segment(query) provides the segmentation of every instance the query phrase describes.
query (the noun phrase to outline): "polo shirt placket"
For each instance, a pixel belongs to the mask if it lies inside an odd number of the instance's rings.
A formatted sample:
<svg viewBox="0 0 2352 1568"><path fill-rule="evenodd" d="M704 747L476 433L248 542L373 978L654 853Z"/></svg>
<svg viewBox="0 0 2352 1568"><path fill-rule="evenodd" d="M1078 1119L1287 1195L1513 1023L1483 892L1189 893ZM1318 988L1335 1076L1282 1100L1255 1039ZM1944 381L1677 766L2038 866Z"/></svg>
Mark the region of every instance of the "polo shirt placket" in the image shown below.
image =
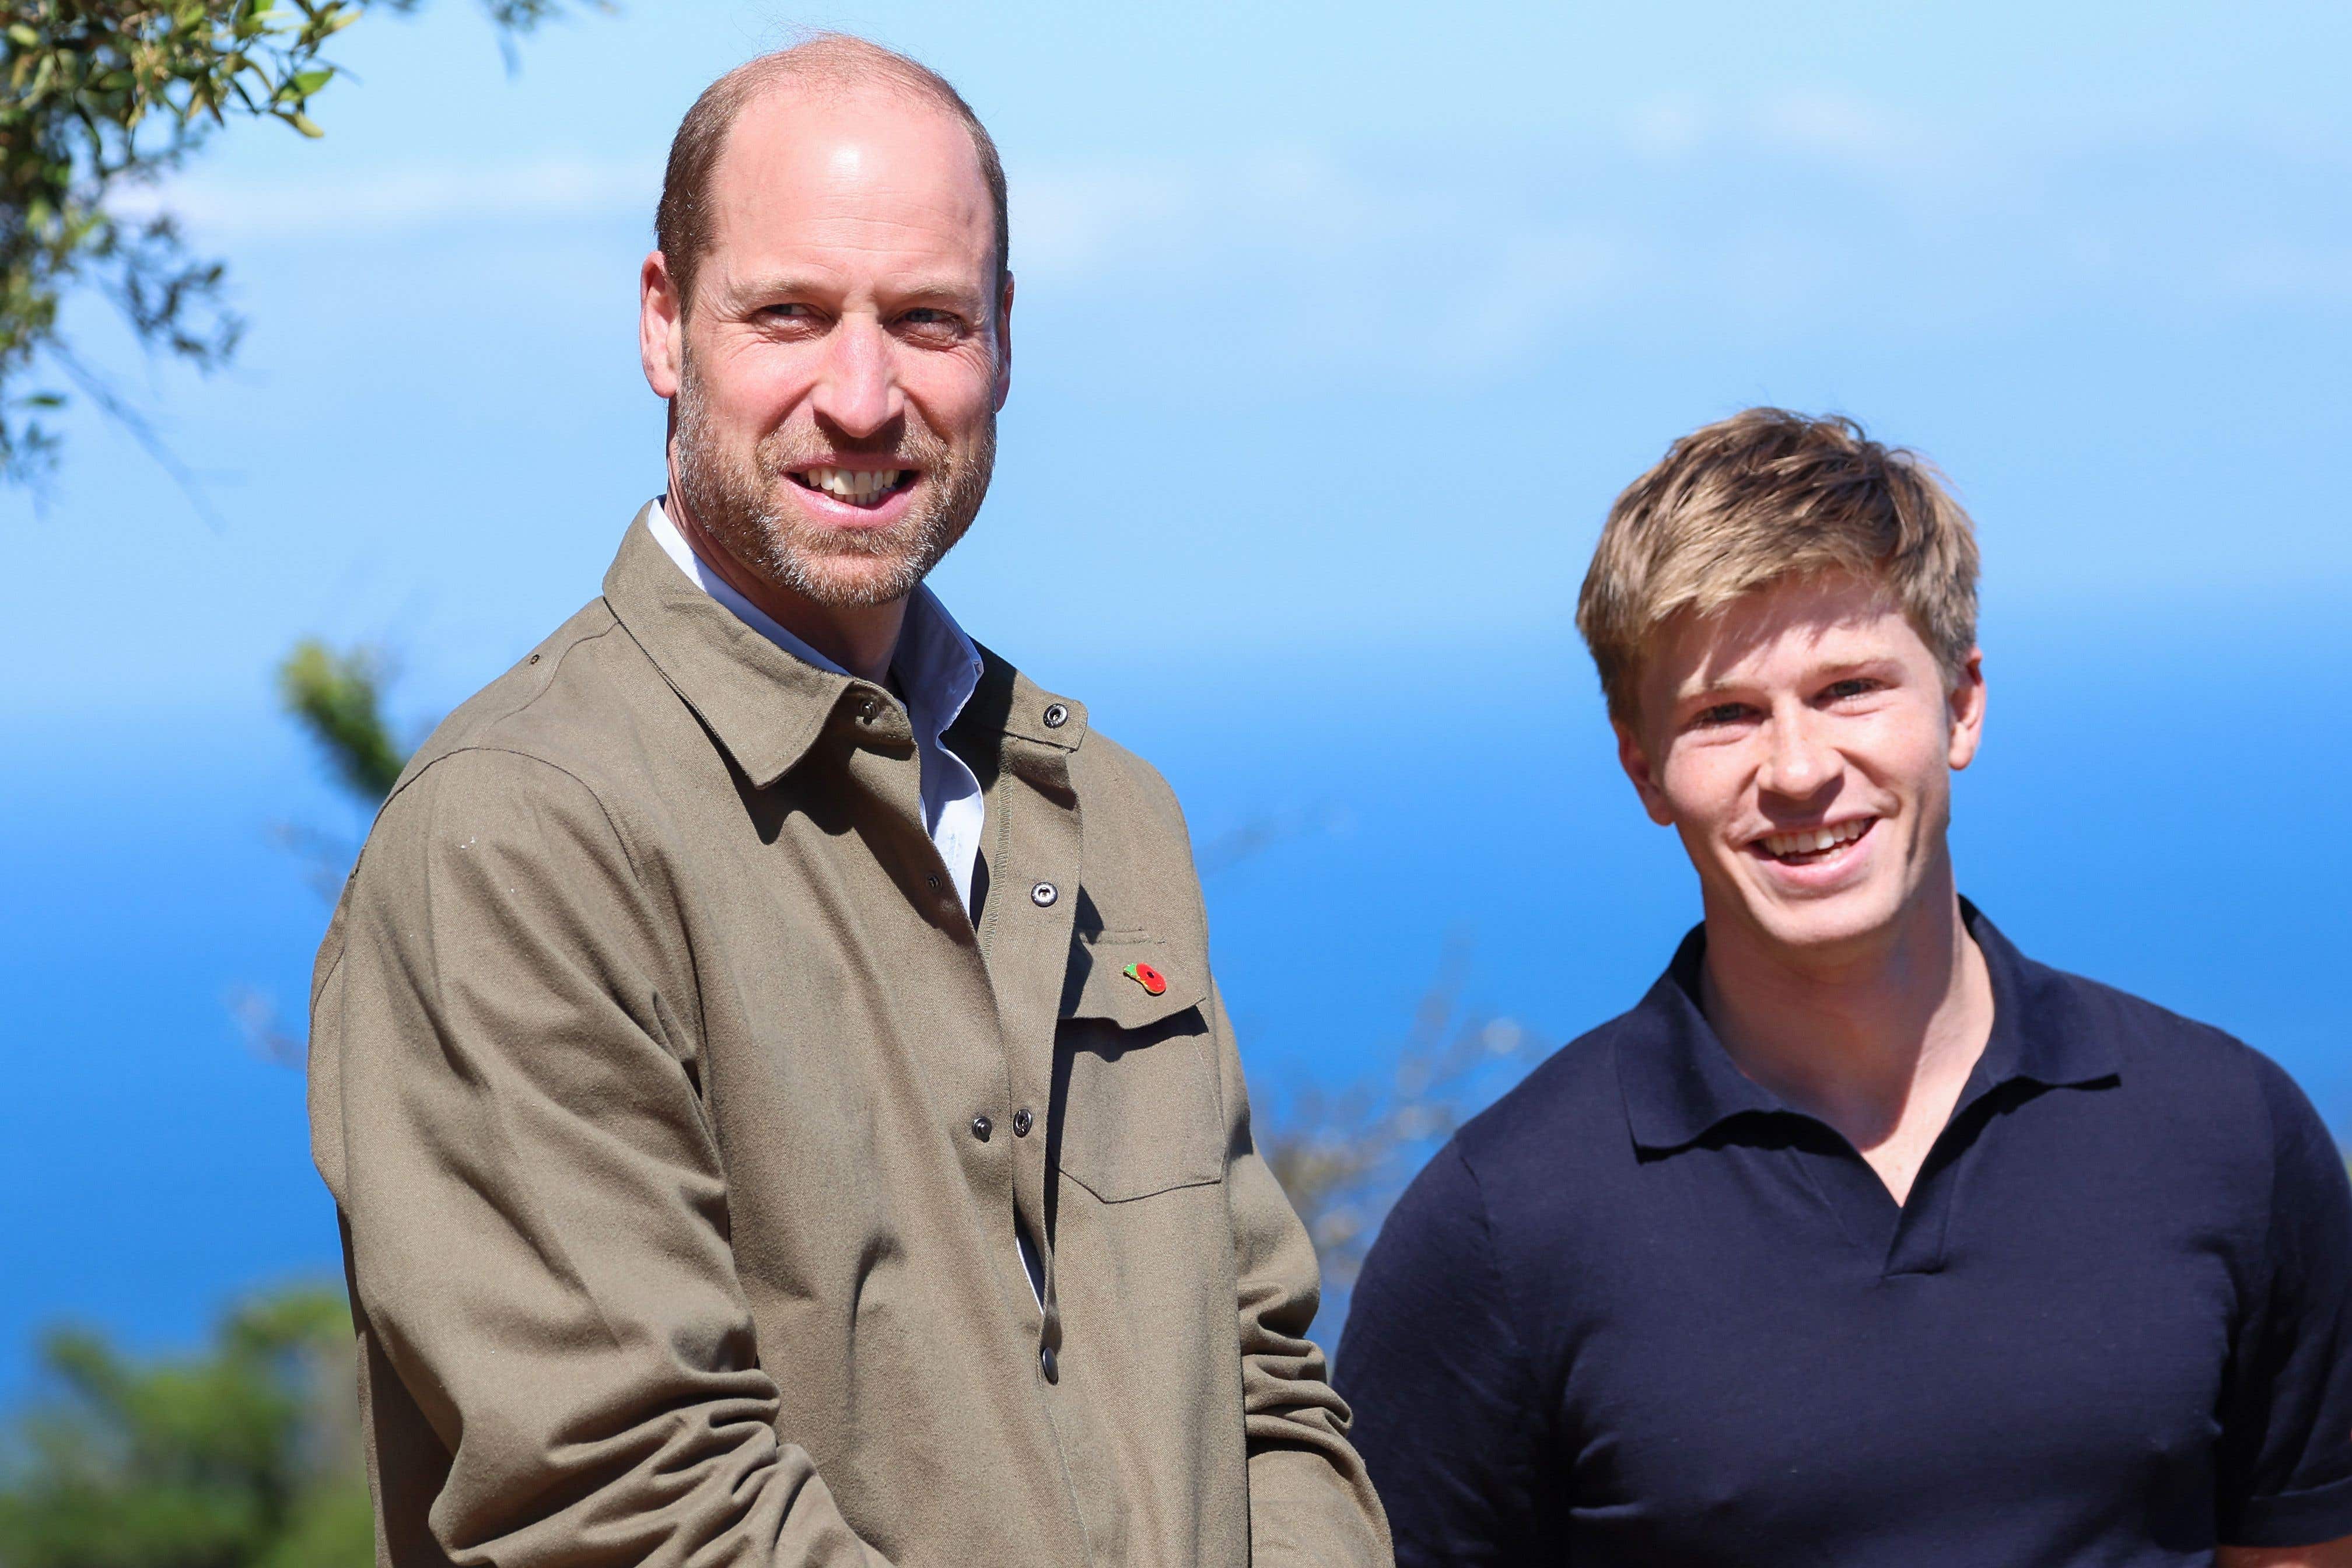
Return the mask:
<svg viewBox="0 0 2352 1568"><path fill-rule="evenodd" d="M1696 1005L1704 951L1703 931L1694 931L1643 1006L1664 1016L1664 1039L1619 1042L1617 1060L1633 1141L1646 1152L1664 1158L1699 1148L1712 1132L1737 1117L1784 1119L1790 1138L1779 1163L1787 1179L1803 1185L1869 1263L1887 1279L1940 1274L1970 1153L2003 1116L2049 1089L2111 1087L2118 1072L2113 1044L2033 1026L2012 965L1989 965L1995 1002L1993 1029L1946 1124L1931 1146L1906 1200L1899 1205L1876 1172L1842 1133L1738 1072Z"/></svg>
<svg viewBox="0 0 2352 1568"><path fill-rule="evenodd" d="M1563 1049L1455 1135L1397 1204L1357 1283L1337 1376L1357 1414L1356 1438L1391 1514L1402 1568L1446 1563L1889 1568L2088 1562L2151 1568L2210 1564L2215 1544L2305 1545L2352 1532L2352 1190L2328 1131L2284 1072L2237 1040L2117 991L2032 963L1964 901L1995 995L1987 1045L1902 1205L1846 1139L1739 1073L1699 1009L1703 931L1694 931L1639 1005Z"/></svg>

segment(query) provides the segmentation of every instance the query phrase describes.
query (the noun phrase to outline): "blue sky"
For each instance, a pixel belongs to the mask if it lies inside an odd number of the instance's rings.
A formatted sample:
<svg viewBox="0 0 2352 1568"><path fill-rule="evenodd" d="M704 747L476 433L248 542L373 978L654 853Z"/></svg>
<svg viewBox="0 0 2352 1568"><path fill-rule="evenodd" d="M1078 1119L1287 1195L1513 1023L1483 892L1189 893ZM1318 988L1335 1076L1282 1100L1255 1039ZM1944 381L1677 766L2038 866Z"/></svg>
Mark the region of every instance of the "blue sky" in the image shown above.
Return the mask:
<svg viewBox="0 0 2352 1568"><path fill-rule="evenodd" d="M839 5L824 11L648 0L527 39L511 79L477 14L447 0L411 22L374 17L344 36L351 75L320 98L323 142L246 127L160 194L226 259L253 328L236 367L207 380L142 362L99 308L70 321L205 477L218 524L201 519L121 433L81 416L47 507L0 495L15 569L1 590L0 982L17 1006L0 1111L0 1398L19 1386L32 1326L71 1314L158 1345L187 1340L240 1284L334 1267L332 1219L303 1152L299 1078L248 1053L225 998L251 987L295 1014L324 910L273 828L360 831L270 705L271 665L296 636L383 641L402 661L394 707L426 724L591 595L630 511L658 486L661 416L635 363L633 286L668 132L704 80L802 25L850 26L917 52L953 78L996 132L1012 176L1017 363L995 492L938 584L963 620L1166 769L1204 839L1273 823L1277 841L1210 885L1220 967L1265 1095L1376 1066L1451 939L1469 943L1471 1000L1563 1039L1633 999L1696 907L1685 869L1616 777L1568 607L1607 500L1679 431L1755 401L1851 412L1945 467L1982 530L1992 726L1958 801L1963 882L2027 948L2237 1029L2288 1063L2339 1129L2352 1130L2352 1081L2330 995L2347 930L2340 786L2352 752L2332 691L2351 663L2352 539L2339 470L2352 428L2352 100L2340 89L2352 16L2342 5L1278 6Z"/></svg>

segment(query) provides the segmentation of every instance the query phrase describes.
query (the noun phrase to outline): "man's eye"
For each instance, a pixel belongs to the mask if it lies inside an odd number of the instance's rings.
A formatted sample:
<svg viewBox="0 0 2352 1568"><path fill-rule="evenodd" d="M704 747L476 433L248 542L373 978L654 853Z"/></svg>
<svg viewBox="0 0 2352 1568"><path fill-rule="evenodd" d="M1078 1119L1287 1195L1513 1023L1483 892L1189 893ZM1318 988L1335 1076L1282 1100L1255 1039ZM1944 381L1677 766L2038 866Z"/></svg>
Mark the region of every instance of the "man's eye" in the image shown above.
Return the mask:
<svg viewBox="0 0 2352 1568"><path fill-rule="evenodd" d="M899 319L901 325L913 335L929 339L936 339L961 336L963 327L961 319L950 310L931 308L919 308L905 312Z"/></svg>
<svg viewBox="0 0 2352 1568"><path fill-rule="evenodd" d="M765 308L763 313L772 318L797 321L810 321L815 319L815 312L813 307L799 302L789 302L771 305Z"/></svg>
<svg viewBox="0 0 2352 1568"><path fill-rule="evenodd" d="M1713 727L1738 721L1748 711L1746 704L1733 702L1718 704L1703 710L1695 715L1691 722L1694 728Z"/></svg>
<svg viewBox="0 0 2352 1568"><path fill-rule="evenodd" d="M1823 694L1828 700L1835 701L1867 694L1879 689L1881 682L1868 678L1852 678L1832 683Z"/></svg>

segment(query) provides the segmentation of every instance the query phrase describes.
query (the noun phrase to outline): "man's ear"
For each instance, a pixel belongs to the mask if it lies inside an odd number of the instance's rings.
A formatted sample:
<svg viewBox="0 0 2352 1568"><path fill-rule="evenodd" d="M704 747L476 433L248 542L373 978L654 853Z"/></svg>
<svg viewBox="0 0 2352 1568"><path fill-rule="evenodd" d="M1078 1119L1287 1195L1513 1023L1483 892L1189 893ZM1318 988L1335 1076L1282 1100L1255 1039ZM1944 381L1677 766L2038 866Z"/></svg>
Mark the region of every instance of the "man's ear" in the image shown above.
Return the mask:
<svg viewBox="0 0 2352 1568"><path fill-rule="evenodd" d="M994 410L1001 412L1009 396L1012 359L1011 319L1014 295L1014 279L1008 271L1004 277L996 320L996 372L993 395Z"/></svg>
<svg viewBox="0 0 2352 1568"><path fill-rule="evenodd" d="M1985 714L1986 693L1980 648L1972 647L1965 659L1958 681L1954 684L1948 698L1951 730L1948 756L1949 766L1955 770L1967 768L1980 742Z"/></svg>
<svg viewBox="0 0 2352 1568"><path fill-rule="evenodd" d="M649 253L642 264L640 277L640 346L642 368L650 387L657 396L669 400L677 395L680 382L685 310L663 253L657 250Z"/></svg>
<svg viewBox="0 0 2352 1568"><path fill-rule="evenodd" d="M1661 826L1673 826L1674 816L1670 805L1659 784L1647 753L1631 726L1622 720L1612 720L1612 725L1617 739L1620 764L1635 789L1647 814L1654 822Z"/></svg>

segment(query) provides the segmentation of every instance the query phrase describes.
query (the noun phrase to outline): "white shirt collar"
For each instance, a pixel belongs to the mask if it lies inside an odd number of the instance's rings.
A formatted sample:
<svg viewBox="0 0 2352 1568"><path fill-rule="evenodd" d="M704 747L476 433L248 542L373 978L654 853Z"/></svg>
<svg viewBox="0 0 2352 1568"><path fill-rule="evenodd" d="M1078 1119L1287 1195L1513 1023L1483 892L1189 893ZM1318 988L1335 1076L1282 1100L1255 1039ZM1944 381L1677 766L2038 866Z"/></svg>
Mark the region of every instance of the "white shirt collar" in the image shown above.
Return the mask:
<svg viewBox="0 0 2352 1568"><path fill-rule="evenodd" d="M892 666L919 730L933 741L953 724L975 691L982 667L978 649L928 585L919 584L910 596ZM848 672L762 611L698 557L657 498L651 510L648 530L682 574L743 622L789 655L816 668L845 676Z"/></svg>

